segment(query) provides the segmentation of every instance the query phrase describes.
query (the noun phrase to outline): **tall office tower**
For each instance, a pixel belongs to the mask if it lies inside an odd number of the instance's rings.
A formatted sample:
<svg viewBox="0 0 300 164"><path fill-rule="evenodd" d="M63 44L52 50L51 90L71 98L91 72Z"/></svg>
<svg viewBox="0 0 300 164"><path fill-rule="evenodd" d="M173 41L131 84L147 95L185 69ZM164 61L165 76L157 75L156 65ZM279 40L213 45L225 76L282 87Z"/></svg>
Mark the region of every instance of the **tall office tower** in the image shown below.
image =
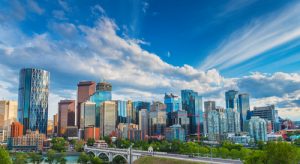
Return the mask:
<svg viewBox="0 0 300 164"><path fill-rule="evenodd" d="M117 112L118 110L117 124L122 123L127 123L127 101L116 100L118 101L116 101L117 103L117 110L118 108Z"/></svg>
<svg viewBox="0 0 300 164"><path fill-rule="evenodd" d="M108 101L112 100L112 92L111 94L112 89L112 85L109 83L104 81L102 82L97 83L96 88L96 92L90 97L90 101L96 103L96 127L100 127L100 109L101 103L105 102L103 101Z"/></svg>
<svg viewBox="0 0 300 164"><path fill-rule="evenodd" d="M85 129L87 127L95 127L96 125L96 103L89 101L88 101L81 103L81 105L80 110L81 108L80 115L80 129Z"/></svg>
<svg viewBox="0 0 300 164"><path fill-rule="evenodd" d="M28 130L34 131L39 130L40 133L47 134L48 110L48 105L49 85L50 73L44 70L32 68L24 68L26 69L21 69L19 79L18 107L18 119L20 123L24 126L23 135Z"/></svg>
<svg viewBox="0 0 300 164"><path fill-rule="evenodd" d="M185 131L186 136L188 133L189 135L189 126L190 122L188 121L190 121L188 115L187 116L187 111L183 110L177 110L179 111L172 112L171 115L171 124L173 125L177 124L181 125L181 126Z"/></svg>
<svg viewBox="0 0 300 164"><path fill-rule="evenodd" d="M165 112L166 107L167 106L163 103L159 101L153 101L150 107L150 111L157 111L164 110Z"/></svg>
<svg viewBox="0 0 300 164"><path fill-rule="evenodd" d="M240 124L240 116L239 112L235 111L232 109L226 109L225 114L226 112L227 124L227 132L230 133L235 133L235 134L240 132L241 131Z"/></svg>
<svg viewBox="0 0 300 164"><path fill-rule="evenodd" d="M23 136L23 125L18 122L13 122L11 125L11 133L10 137L19 137Z"/></svg>
<svg viewBox="0 0 300 164"><path fill-rule="evenodd" d="M53 120L48 120L47 127L47 137L52 137L53 135L54 128L54 124Z"/></svg>
<svg viewBox="0 0 300 164"><path fill-rule="evenodd" d="M80 113L81 109L80 108L82 103L90 99L90 96L95 93L96 83L93 81L82 81L77 84L77 103L76 120L77 118L76 124L78 127L79 129L80 125Z"/></svg>
<svg viewBox="0 0 300 164"><path fill-rule="evenodd" d="M3 137L0 137L0 142L3 141L5 141L10 135L10 126L13 122L17 121L17 107L18 109L17 103L16 101L0 100L0 133L4 134L3 135Z"/></svg>
<svg viewBox="0 0 300 164"><path fill-rule="evenodd" d="M204 104L204 110L207 114L208 111L215 110L216 108L216 102L214 101L205 101Z"/></svg>
<svg viewBox="0 0 300 164"><path fill-rule="evenodd" d="M166 111L164 110L154 110L156 111L151 111L149 114L149 134L150 136L154 136L165 135L166 119Z"/></svg>
<svg viewBox="0 0 300 164"><path fill-rule="evenodd" d="M144 140L145 136L148 136L148 123L149 117L147 109L141 109L139 112L139 129L141 132L141 136Z"/></svg>
<svg viewBox="0 0 300 164"><path fill-rule="evenodd" d="M264 119L260 118L256 116L255 116L251 117L251 118L249 122L249 133L251 137L252 138L256 141L267 141L267 121Z"/></svg>
<svg viewBox="0 0 300 164"><path fill-rule="evenodd" d="M239 94L238 97L238 111L240 114L240 123L241 131L245 131L246 126L247 114L250 110L250 104L249 95L245 93L243 94Z"/></svg>
<svg viewBox="0 0 300 164"><path fill-rule="evenodd" d="M128 100L126 104L126 111L127 117L126 121L128 124L133 123L133 106L132 108L133 105L131 100Z"/></svg>
<svg viewBox="0 0 300 164"><path fill-rule="evenodd" d="M259 107L254 107L254 110L250 112L252 114L250 114L253 118L253 116L257 116L261 118L266 119L270 121L271 121L272 125L272 128L273 132L279 131L280 129L280 125L278 116L278 112L279 111L275 110L275 106L273 105L269 105L271 106Z"/></svg>
<svg viewBox="0 0 300 164"><path fill-rule="evenodd" d="M188 115L188 116L190 119L190 126L189 130L190 134L195 135L199 134L198 133L198 131L201 135L204 131L203 122L204 124L204 114L202 104L202 97L197 94L199 93L192 91L194 90L181 90L182 105L182 109L187 111Z"/></svg>
<svg viewBox="0 0 300 164"><path fill-rule="evenodd" d="M139 111L142 109L147 109L148 112L150 112L150 102L140 101L136 101L132 102L132 110L133 118L132 116L133 120L133 123L138 124L139 122Z"/></svg>
<svg viewBox="0 0 300 164"><path fill-rule="evenodd" d="M169 126L173 125L172 122L171 116L172 112L175 112L181 109L181 99L177 96L171 93L172 94L169 94L165 93L164 100L164 104L166 105L167 119L167 126Z"/></svg>
<svg viewBox="0 0 300 164"><path fill-rule="evenodd" d="M225 93L226 109L228 109L237 110L238 108L238 91L232 90L230 90L226 92Z"/></svg>
<svg viewBox="0 0 300 164"><path fill-rule="evenodd" d="M208 110L207 117L207 121L208 123L207 128L208 134L207 132L208 136L208 139L211 141L219 141L220 139L220 127L219 112L218 112L215 110L210 110L209 112Z"/></svg>
<svg viewBox="0 0 300 164"><path fill-rule="evenodd" d="M58 127L59 131L58 132L59 136L66 136L66 134L68 126L75 126L75 100L61 100L58 104L59 109L58 110Z"/></svg>
<svg viewBox="0 0 300 164"><path fill-rule="evenodd" d="M101 105L100 109L101 113L100 115L101 117L100 128L102 137L103 136L109 136L112 132L116 130L117 124L117 105L116 101L104 101Z"/></svg>
<svg viewBox="0 0 300 164"><path fill-rule="evenodd" d="M53 127L54 125L53 132L53 136L57 136L58 134L58 114L54 114L56 115L53 115Z"/></svg>

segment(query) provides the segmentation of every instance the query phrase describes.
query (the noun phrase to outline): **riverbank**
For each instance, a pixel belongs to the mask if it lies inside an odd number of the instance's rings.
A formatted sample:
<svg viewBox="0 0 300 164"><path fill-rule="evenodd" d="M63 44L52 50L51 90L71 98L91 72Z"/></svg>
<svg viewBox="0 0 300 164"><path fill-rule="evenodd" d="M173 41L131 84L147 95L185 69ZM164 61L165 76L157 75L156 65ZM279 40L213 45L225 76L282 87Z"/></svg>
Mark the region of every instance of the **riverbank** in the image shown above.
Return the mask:
<svg viewBox="0 0 300 164"><path fill-rule="evenodd" d="M196 162L181 160L173 159L157 157L147 156L143 157L142 157L135 161L134 160L134 164L205 164L200 162Z"/></svg>

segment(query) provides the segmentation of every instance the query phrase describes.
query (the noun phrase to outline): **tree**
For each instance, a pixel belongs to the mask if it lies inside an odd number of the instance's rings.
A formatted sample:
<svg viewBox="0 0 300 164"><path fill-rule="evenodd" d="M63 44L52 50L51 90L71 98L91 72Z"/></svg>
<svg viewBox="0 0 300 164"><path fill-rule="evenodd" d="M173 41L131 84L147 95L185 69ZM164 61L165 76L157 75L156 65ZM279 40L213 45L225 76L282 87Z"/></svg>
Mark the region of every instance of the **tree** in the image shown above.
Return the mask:
<svg viewBox="0 0 300 164"><path fill-rule="evenodd" d="M300 146L300 138L296 139L295 139L293 143L298 146Z"/></svg>
<svg viewBox="0 0 300 164"><path fill-rule="evenodd" d="M57 154L56 155L56 163L63 164L64 164L68 161L65 159L66 154L64 153L59 153Z"/></svg>
<svg viewBox="0 0 300 164"><path fill-rule="evenodd" d="M240 153L240 157L241 159L245 159L251 152L251 150L246 148L241 148Z"/></svg>
<svg viewBox="0 0 300 164"><path fill-rule="evenodd" d="M23 153L17 153L15 156L14 160L13 158L13 163L16 164L26 164L27 162L27 155Z"/></svg>
<svg viewBox="0 0 300 164"><path fill-rule="evenodd" d="M268 142L266 146L265 145L265 150L267 158L268 163L277 164L283 164L281 163L288 164L300 163L299 156L299 152L298 148L291 144L284 142L276 142L278 143L272 142Z"/></svg>
<svg viewBox="0 0 300 164"><path fill-rule="evenodd" d="M110 137L108 136L104 136L104 138L103 138L107 144L111 144L111 142L112 142Z"/></svg>
<svg viewBox="0 0 300 164"><path fill-rule="evenodd" d="M221 157L223 158L227 158L229 154L229 150L226 148L221 147L220 149L219 147L219 152Z"/></svg>
<svg viewBox="0 0 300 164"><path fill-rule="evenodd" d="M88 138L87 143L88 146L93 146L95 142L95 139L93 138Z"/></svg>
<svg viewBox="0 0 300 164"><path fill-rule="evenodd" d="M52 164L54 161L56 157L56 152L53 150L51 149L47 151L46 157L47 157L45 161L49 163L50 164Z"/></svg>
<svg viewBox="0 0 300 164"><path fill-rule="evenodd" d="M249 155L245 157L244 162L246 164L266 164L266 155L264 151L260 150L256 150L252 151Z"/></svg>
<svg viewBox="0 0 300 164"><path fill-rule="evenodd" d="M58 152L62 152L66 151L66 146L67 144L65 139L61 137L55 137L57 138L53 138L51 141L52 146L51 147L52 149L58 151Z"/></svg>
<svg viewBox="0 0 300 164"><path fill-rule="evenodd" d="M104 162L98 157L92 157L91 159L91 163L94 164L101 164Z"/></svg>
<svg viewBox="0 0 300 164"><path fill-rule="evenodd" d="M38 164L42 162L43 160L43 159L42 155L41 155L37 153L32 152L28 154L29 156L30 162L32 162L34 164Z"/></svg>
<svg viewBox="0 0 300 164"><path fill-rule="evenodd" d="M82 140L78 140L75 144L75 150L78 152L82 152L84 149L84 141Z"/></svg>
<svg viewBox="0 0 300 164"><path fill-rule="evenodd" d="M82 152L79 157L77 162L83 164L87 164L88 163L90 159L89 155L88 155L84 152Z"/></svg>
<svg viewBox="0 0 300 164"><path fill-rule="evenodd" d="M8 151L7 151L2 147L0 145L0 163L7 164L11 164L12 162L12 161L9 155Z"/></svg>
<svg viewBox="0 0 300 164"><path fill-rule="evenodd" d="M263 141L257 141L256 146L257 144L258 149L261 150L264 148L265 144Z"/></svg>
<svg viewBox="0 0 300 164"><path fill-rule="evenodd" d="M236 150L238 149L233 149L230 151L230 155L232 159L237 159L241 157L241 155L240 151Z"/></svg>

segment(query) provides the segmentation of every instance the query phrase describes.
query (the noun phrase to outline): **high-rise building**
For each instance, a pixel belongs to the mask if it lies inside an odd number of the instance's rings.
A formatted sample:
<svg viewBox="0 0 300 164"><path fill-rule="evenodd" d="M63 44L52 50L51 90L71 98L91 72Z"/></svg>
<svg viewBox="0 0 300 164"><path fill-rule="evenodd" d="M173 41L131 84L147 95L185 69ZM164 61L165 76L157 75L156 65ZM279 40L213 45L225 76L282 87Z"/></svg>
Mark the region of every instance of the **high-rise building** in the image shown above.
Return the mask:
<svg viewBox="0 0 300 164"><path fill-rule="evenodd" d="M9 137L10 133L11 133L10 130L11 129L10 126L13 122L17 121L17 103L16 101L0 100L0 133L4 134L0 138L0 142L2 141L6 141L7 137Z"/></svg>
<svg viewBox="0 0 300 164"><path fill-rule="evenodd" d="M18 122L13 122L11 125L11 133L10 137L19 137L23 136L23 125Z"/></svg>
<svg viewBox="0 0 300 164"><path fill-rule="evenodd" d="M141 109L139 112L139 129L141 132L142 138L145 138L145 136L148 136L148 121L149 117L147 109Z"/></svg>
<svg viewBox="0 0 300 164"><path fill-rule="evenodd" d="M47 129L47 137L52 137L53 135L54 128L54 124L53 120L48 120Z"/></svg>
<svg viewBox="0 0 300 164"><path fill-rule="evenodd" d="M117 126L117 105L116 101L104 101L101 105L100 109L101 113L100 115L101 117L100 128L102 137L103 136L109 136L112 132L116 130Z"/></svg>
<svg viewBox="0 0 300 164"><path fill-rule="evenodd" d="M58 115L57 112L54 116L53 114L53 135L56 136L58 135Z"/></svg>
<svg viewBox="0 0 300 164"><path fill-rule="evenodd" d="M44 70L32 68L25 68L21 69L19 79L18 103L18 120L24 127L23 131L24 135L27 130L35 131L39 129L39 132L45 134L47 133L48 111L48 105L49 85L50 73Z"/></svg>
<svg viewBox="0 0 300 164"><path fill-rule="evenodd" d="M112 92L111 94L112 89L112 85L110 83L103 81L104 82L97 83L96 88L96 92L90 97L90 101L96 103L96 115L95 113L96 119L96 127L100 127L100 108L101 104L105 101L109 101L112 100Z"/></svg>
<svg viewBox="0 0 300 164"><path fill-rule="evenodd" d="M165 112L166 107L167 106L163 103L159 101L153 101L150 107L150 111L157 111L164 110Z"/></svg>
<svg viewBox="0 0 300 164"><path fill-rule="evenodd" d="M225 93L226 109L228 109L237 110L238 108L238 91L232 90L230 90L226 92Z"/></svg>
<svg viewBox="0 0 300 164"><path fill-rule="evenodd" d="M75 100L61 100L58 104L59 109L58 110L58 127L59 131L58 132L59 136L65 136L66 131L68 126L75 126Z"/></svg>
<svg viewBox="0 0 300 164"><path fill-rule="evenodd" d="M133 123L138 124L139 122L139 111L142 109L147 109L148 113L150 110L150 102L138 101L133 101L132 104L132 114L133 114L132 118Z"/></svg>
<svg viewBox="0 0 300 164"><path fill-rule="evenodd" d="M256 116L255 116L251 117L251 118L249 122L249 133L252 139L253 137L254 141L267 141L267 122L266 120Z"/></svg>
<svg viewBox="0 0 300 164"><path fill-rule="evenodd" d="M208 111L215 110L216 108L216 102L214 101L205 101L204 104L204 110L207 114Z"/></svg>
<svg viewBox="0 0 300 164"><path fill-rule="evenodd" d="M84 129L91 126L96 127L96 103L89 101L88 101L81 103L81 105L80 110L81 108L80 115L80 129Z"/></svg>
<svg viewBox="0 0 300 164"><path fill-rule="evenodd" d="M82 103L90 99L90 96L95 93L96 83L93 81L83 81L79 82L77 86L78 86L77 93L77 109L76 116L78 129L80 126L80 113L81 109L80 108Z"/></svg>
<svg viewBox="0 0 300 164"><path fill-rule="evenodd" d="M119 100L117 102L118 116L117 120L117 124L122 123L127 123L127 101L123 101Z"/></svg>
<svg viewBox="0 0 300 164"><path fill-rule="evenodd" d="M177 110L179 111L172 112L171 115L171 124L173 125L177 124L181 125L181 126L185 131L186 136L188 133L189 135L189 124L190 124L189 122L190 120L187 114L187 111L183 110Z"/></svg>
<svg viewBox="0 0 300 164"><path fill-rule="evenodd" d="M176 124L174 125L173 125L165 129L166 140L171 141L176 140L185 141L185 130L180 126L182 125Z"/></svg>
<svg viewBox="0 0 300 164"><path fill-rule="evenodd" d="M201 133L201 135L204 131L204 115L202 101L202 97L197 94L199 93L192 91L194 90L181 90L182 105L182 109L187 111L189 119L190 119L190 124L189 133L195 135L199 133Z"/></svg>
<svg viewBox="0 0 300 164"><path fill-rule="evenodd" d="M171 93L172 94L168 94L166 93L164 97L164 104L166 105L167 119L167 126L169 126L173 125L172 122L171 116L172 112L177 112L175 111L181 110L181 99L177 96Z"/></svg>
<svg viewBox="0 0 300 164"><path fill-rule="evenodd" d="M86 141L90 138L92 138L96 140L99 140L100 138L100 128L97 128L93 126L88 126L90 127L85 127L84 130L84 140Z"/></svg>
<svg viewBox="0 0 300 164"><path fill-rule="evenodd" d="M133 115L134 117L133 112L133 105L132 101L128 100L126 104L126 109L127 119L126 120L128 124L133 123Z"/></svg>
<svg viewBox="0 0 300 164"><path fill-rule="evenodd" d="M257 116L264 119L271 121L272 125L272 128L273 132L279 131L280 129L280 125L278 116L278 112L279 111L275 110L275 106L273 105L269 105L271 106L259 107L254 107L254 110L250 112L252 113L250 114L253 118L253 116Z"/></svg>
<svg viewBox="0 0 300 164"><path fill-rule="evenodd" d="M229 133L233 133L237 134L238 133L241 131L240 124L240 116L239 112L236 111L232 109L226 109L226 112L225 112L227 120L227 132Z"/></svg>
<svg viewBox="0 0 300 164"><path fill-rule="evenodd" d="M242 131L245 131L246 121L247 117L247 113L250 111L250 106L249 95L244 93L245 94L239 94L238 97L238 111L240 114L240 126Z"/></svg>
<svg viewBox="0 0 300 164"><path fill-rule="evenodd" d="M164 110L153 110L155 111L151 111L149 115L149 134L150 136L154 136L165 135L166 119L166 111Z"/></svg>

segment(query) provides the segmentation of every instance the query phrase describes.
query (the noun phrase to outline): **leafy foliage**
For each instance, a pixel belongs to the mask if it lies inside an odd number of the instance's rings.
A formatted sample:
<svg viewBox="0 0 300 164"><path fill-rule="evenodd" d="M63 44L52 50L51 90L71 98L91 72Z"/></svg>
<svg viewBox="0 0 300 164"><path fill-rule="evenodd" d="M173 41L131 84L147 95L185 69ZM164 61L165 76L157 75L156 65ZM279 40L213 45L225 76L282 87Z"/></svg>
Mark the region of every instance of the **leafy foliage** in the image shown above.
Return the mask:
<svg viewBox="0 0 300 164"><path fill-rule="evenodd" d="M93 138L88 138L87 143L88 146L93 146L95 142L95 139Z"/></svg>
<svg viewBox="0 0 300 164"><path fill-rule="evenodd" d="M53 138L51 141L52 147L51 145L51 149L55 150L59 152L63 152L67 150L66 149L67 143L65 139L61 137L56 137L58 138Z"/></svg>
<svg viewBox="0 0 300 164"><path fill-rule="evenodd" d="M11 164L12 162L12 161L9 155L8 151L7 151L2 147L0 145L0 163L7 164Z"/></svg>

